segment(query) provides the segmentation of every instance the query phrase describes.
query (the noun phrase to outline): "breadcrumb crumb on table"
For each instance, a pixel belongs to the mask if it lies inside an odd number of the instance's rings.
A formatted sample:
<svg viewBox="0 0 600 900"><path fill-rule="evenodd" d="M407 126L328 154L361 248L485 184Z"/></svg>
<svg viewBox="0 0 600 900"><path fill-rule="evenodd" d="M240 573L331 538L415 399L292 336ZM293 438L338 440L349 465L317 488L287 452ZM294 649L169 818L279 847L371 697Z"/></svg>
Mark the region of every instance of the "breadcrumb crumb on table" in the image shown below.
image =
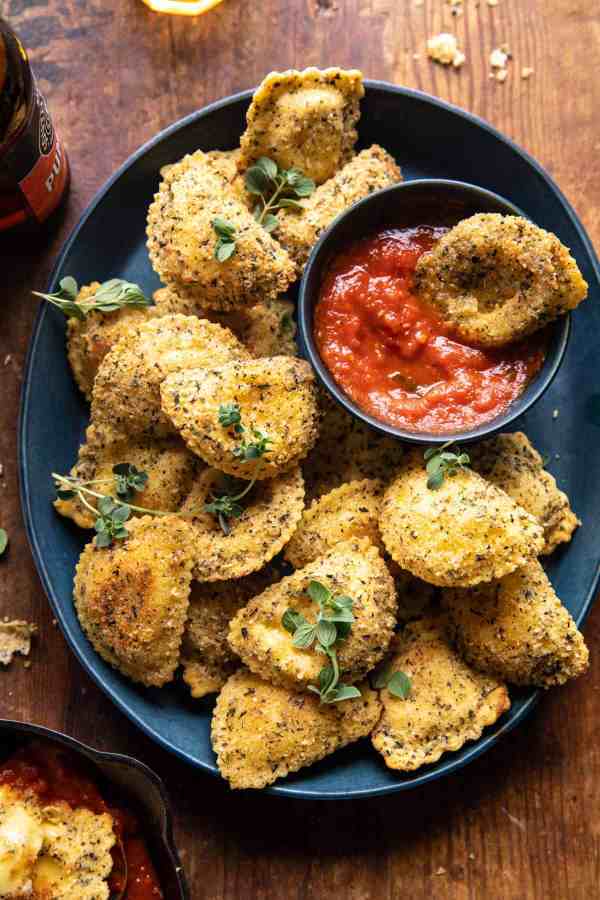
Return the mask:
<svg viewBox="0 0 600 900"><path fill-rule="evenodd" d="M7 666L11 663L14 657L17 653L24 656L28 656L31 648L31 639L37 630L37 626L24 620L0 621L0 664Z"/></svg>
<svg viewBox="0 0 600 900"><path fill-rule="evenodd" d="M466 58L464 53L459 49L457 37L449 33L441 33L428 39L427 44L427 54L429 58L438 63L447 66L452 66L459 69L464 63Z"/></svg>

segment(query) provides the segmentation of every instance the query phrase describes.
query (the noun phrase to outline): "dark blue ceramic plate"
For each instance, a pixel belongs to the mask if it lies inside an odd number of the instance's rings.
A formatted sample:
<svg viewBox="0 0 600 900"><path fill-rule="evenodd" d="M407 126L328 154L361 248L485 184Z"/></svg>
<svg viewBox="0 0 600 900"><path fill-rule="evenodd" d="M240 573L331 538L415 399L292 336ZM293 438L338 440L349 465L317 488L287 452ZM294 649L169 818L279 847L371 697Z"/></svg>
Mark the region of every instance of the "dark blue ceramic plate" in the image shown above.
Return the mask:
<svg viewBox="0 0 600 900"><path fill-rule="evenodd" d="M597 337L600 333L600 267L589 240L575 214L553 182L537 163L481 120L423 94L370 81L362 107L359 138L364 146L376 141L395 155L407 179L434 177L468 181L499 193L519 206L536 223L555 232L570 247L590 285L590 297L572 318L573 330L565 361L551 388L533 409L517 423L550 458L549 468L568 493L583 524L570 545L549 561L549 574L557 590L579 624L586 617L598 585L599 550L597 532L600 503L600 461L594 450L600 437L600 368L597 364ZM45 306L37 319L30 347L23 392L20 427L20 460L22 504L34 558L57 619L80 662L115 703L149 735L173 752L207 772L217 773L209 732L212 703L192 703L179 684L155 692L137 688L100 660L83 635L72 606L72 577L85 536L54 513L51 471L68 472L84 434L88 411L72 379L64 351L65 322L61 314ZM196 149L232 148L238 144L251 94L247 92L219 102L177 123L139 150L114 176L95 199L66 244L55 269L50 289L67 273L83 283L121 275L151 291L160 285L148 262L145 246L145 213L159 182L159 168ZM272 787L271 792L309 798L353 798L408 789L448 774L472 760L523 719L536 701L536 691L514 693L512 710L479 740L408 777L388 771L366 740Z"/></svg>

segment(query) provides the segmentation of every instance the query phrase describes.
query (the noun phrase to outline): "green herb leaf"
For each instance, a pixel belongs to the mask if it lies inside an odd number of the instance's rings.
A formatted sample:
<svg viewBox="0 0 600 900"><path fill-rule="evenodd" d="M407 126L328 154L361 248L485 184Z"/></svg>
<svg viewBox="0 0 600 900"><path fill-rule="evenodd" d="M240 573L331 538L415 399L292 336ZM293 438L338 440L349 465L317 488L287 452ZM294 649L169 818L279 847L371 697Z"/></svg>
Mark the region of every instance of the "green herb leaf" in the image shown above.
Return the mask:
<svg viewBox="0 0 600 900"><path fill-rule="evenodd" d="M270 233L274 231L279 226L279 222L278 218L274 215L269 213L265 215L261 223L263 227L266 231Z"/></svg>
<svg viewBox="0 0 600 900"><path fill-rule="evenodd" d="M304 616L296 610L289 608L284 614L282 620L282 624L285 629L292 634L302 625L308 624Z"/></svg>
<svg viewBox="0 0 600 900"><path fill-rule="evenodd" d="M224 262L230 258L235 252L236 246L234 241L227 241L219 240L215 246L215 258L220 262Z"/></svg>
<svg viewBox="0 0 600 900"><path fill-rule="evenodd" d="M257 196L261 196L269 190L270 184L270 180L268 176L260 166L256 165L249 168L245 173L244 180L246 190L253 195Z"/></svg>
<svg viewBox="0 0 600 900"><path fill-rule="evenodd" d="M386 687L391 676L391 669L389 663L377 669L372 675L370 680L373 688L380 690Z"/></svg>
<svg viewBox="0 0 600 900"><path fill-rule="evenodd" d="M33 293L49 302L64 313L68 317L82 319L91 312L110 312L127 307L136 308L154 305L154 300L146 296L138 285L119 278L111 279L101 284L93 295L77 302L78 286L74 278L67 276L59 282L59 291L53 294Z"/></svg>
<svg viewBox="0 0 600 900"><path fill-rule="evenodd" d="M268 179L275 180L278 174L278 165L271 159L263 156L258 159L255 165L260 168Z"/></svg>
<svg viewBox="0 0 600 900"><path fill-rule="evenodd" d="M315 602L319 604L326 604L332 596L330 591L323 585L315 580L311 580L308 587L307 592L310 598Z"/></svg>
<svg viewBox="0 0 600 900"><path fill-rule="evenodd" d="M290 198L282 198L277 205L281 208L292 208L300 210L303 210L304 208L301 203L297 200Z"/></svg>
<svg viewBox="0 0 600 900"><path fill-rule="evenodd" d="M321 645L323 647L327 649L333 646L337 639L337 629L335 623L329 620L323 619L317 624L317 639Z"/></svg>
<svg viewBox="0 0 600 900"><path fill-rule="evenodd" d="M241 425L241 409L238 403L232 403L228 404L220 404L218 414L219 423L224 427L238 426Z"/></svg>
<svg viewBox="0 0 600 900"><path fill-rule="evenodd" d="M4 554L8 544L8 534L4 528L0 528L0 557Z"/></svg>
<svg viewBox="0 0 600 900"><path fill-rule="evenodd" d="M58 499L65 500L69 500L75 498L75 492L71 490L65 490L59 489L56 491Z"/></svg>
<svg viewBox="0 0 600 900"><path fill-rule="evenodd" d="M446 476L454 477L462 469L470 465L470 456L464 452L455 452L448 449L454 443L450 441L439 447L428 448L424 453L425 468L428 476L427 487L431 490L436 490L440 488Z"/></svg>
<svg viewBox="0 0 600 900"><path fill-rule="evenodd" d="M275 230L279 223L274 213L279 209L292 207L303 211L303 206L298 202L298 198L310 196L316 188L314 182L298 169L281 170L275 161L262 156L255 164L248 169L245 175L245 187L249 193L260 198L260 202L255 207L253 213L256 220L269 232Z"/></svg>
<svg viewBox="0 0 600 900"><path fill-rule="evenodd" d="M235 234L235 226L228 221L220 217L215 217L212 222L213 229L219 237L230 238Z"/></svg>
<svg viewBox="0 0 600 900"><path fill-rule="evenodd" d="M224 262L232 256L236 249L235 236L236 229L234 225L228 221L220 217L215 217L212 221L212 227L216 234L218 239L215 245L214 256L220 262Z"/></svg>
<svg viewBox="0 0 600 900"><path fill-rule="evenodd" d="M115 490L118 497L123 500L132 500L136 492L142 491L145 487L148 481L148 476L146 472L137 469L134 465L127 463L121 463L114 466L112 471L115 477Z"/></svg>
<svg viewBox="0 0 600 900"><path fill-rule="evenodd" d="M316 626L306 623L297 627L293 637L293 645L301 649L308 649L313 643L316 637L317 631Z"/></svg>
<svg viewBox="0 0 600 900"><path fill-rule="evenodd" d="M339 682L338 685L328 690L322 699L322 702L329 704L362 697L360 690L356 687L352 685L345 685Z"/></svg>
<svg viewBox="0 0 600 900"><path fill-rule="evenodd" d="M315 190L316 185L313 180L305 176L301 173L297 173L301 176L295 181L294 186L295 192L298 197L305 198L311 195Z"/></svg>
<svg viewBox="0 0 600 900"><path fill-rule="evenodd" d="M387 684L387 689L392 695L401 699L406 699L410 696L412 685L410 678L403 671L397 671L392 675Z"/></svg>

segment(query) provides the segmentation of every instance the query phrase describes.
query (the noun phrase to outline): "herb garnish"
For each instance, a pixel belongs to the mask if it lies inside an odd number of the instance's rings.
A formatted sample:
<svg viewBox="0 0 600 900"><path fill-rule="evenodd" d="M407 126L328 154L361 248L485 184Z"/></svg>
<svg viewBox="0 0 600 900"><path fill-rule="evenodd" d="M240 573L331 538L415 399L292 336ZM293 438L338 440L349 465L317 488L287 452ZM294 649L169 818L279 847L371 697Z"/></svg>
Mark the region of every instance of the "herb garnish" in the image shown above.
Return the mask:
<svg viewBox="0 0 600 900"><path fill-rule="evenodd" d="M320 670L318 686L309 685L308 689L320 696L321 703L333 703L362 696L354 685L346 685L340 682L340 673L336 650L338 642L346 638L350 632L354 618L352 611L353 601L350 597L339 595L334 596L328 588L319 582L312 580L307 589L308 596L320 607L315 624L309 623L301 613L293 609L287 609L282 618L282 626L293 635L293 645L301 649L308 649L314 644L317 651L327 656L330 662Z"/></svg>
<svg viewBox="0 0 600 900"><path fill-rule="evenodd" d="M279 222L275 213L278 209L287 208L304 209L298 199L310 196L315 190L315 182L299 170L294 168L286 170L281 169L276 162L266 157L260 157L255 164L248 169L245 175L245 186L248 192L258 197L259 199L253 211L255 219L267 232L271 232L278 227Z"/></svg>
<svg viewBox="0 0 600 900"><path fill-rule="evenodd" d="M135 493L144 489L148 480L148 476L146 472L137 469L133 464L127 463L121 463L114 466L112 471L115 477L115 489L119 498L128 501L132 499Z"/></svg>
<svg viewBox="0 0 600 900"><path fill-rule="evenodd" d="M424 459L426 463L426 470L428 475L427 486L430 490L437 490L442 484L446 475L453 477L462 469L470 465L471 460L466 452L454 452L447 449L452 446L453 441L448 441L440 447L431 447L424 452ZM457 447L457 451L461 449Z"/></svg>
<svg viewBox="0 0 600 900"><path fill-rule="evenodd" d="M101 284L93 295L76 303L76 298L79 291L77 282L72 276L66 276L59 281L59 291L53 294L46 294L34 291L33 294L46 300L63 312L65 316L77 318L83 320L91 311L106 312L111 312L125 307L138 308L154 306L154 300L145 296L141 289L138 285L119 278L111 279Z"/></svg>
<svg viewBox="0 0 600 900"><path fill-rule="evenodd" d="M5 529L0 528L0 555L1 557L4 553L8 544L8 535Z"/></svg>
<svg viewBox="0 0 600 900"><path fill-rule="evenodd" d="M220 262L224 262L232 256L236 249L235 234L235 225L220 217L215 217L212 221L212 226L217 236L217 240L214 251L214 257Z"/></svg>
<svg viewBox="0 0 600 900"><path fill-rule="evenodd" d="M117 504L110 496L103 496L98 500L97 507L98 517L95 522L94 526L97 533L95 545L102 548L111 546L114 540L126 538L128 534L125 524L131 513L131 508L126 504Z"/></svg>
<svg viewBox="0 0 600 900"><path fill-rule="evenodd" d="M372 679L372 687L375 689L381 689L386 688L392 695L401 699L407 699L410 695L412 688L412 682L408 675L401 671L392 672L389 665L376 672Z"/></svg>

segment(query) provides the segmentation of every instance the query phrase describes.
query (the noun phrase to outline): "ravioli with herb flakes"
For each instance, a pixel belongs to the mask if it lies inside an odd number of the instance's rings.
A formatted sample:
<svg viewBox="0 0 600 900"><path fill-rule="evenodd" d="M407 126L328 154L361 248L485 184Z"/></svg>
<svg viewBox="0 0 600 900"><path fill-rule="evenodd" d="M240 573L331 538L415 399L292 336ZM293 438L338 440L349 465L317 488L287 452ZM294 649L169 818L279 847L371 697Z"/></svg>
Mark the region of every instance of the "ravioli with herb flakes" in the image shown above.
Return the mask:
<svg viewBox="0 0 600 900"><path fill-rule="evenodd" d="M468 590L447 590L442 592L443 604L448 613L451 632L459 650L466 660L478 669L518 685L532 685L545 688L561 684L587 671L589 654L583 637L569 612L557 596L545 572L537 560L532 560L523 567L497 581Z"/></svg>
<svg viewBox="0 0 600 900"><path fill-rule="evenodd" d="M230 677L218 696L213 716L211 730L212 743L220 773L234 789L262 788L287 775L320 760L341 748L369 734L379 718L381 708L377 695L366 682L358 686L362 696L335 704L321 704L313 693L300 693L267 683L246 669L241 669Z"/></svg>
<svg viewBox="0 0 600 900"><path fill-rule="evenodd" d="M105 548L97 548L95 540L88 544L81 555L76 570L74 586L74 603L81 626L95 649L108 663L133 680L148 686L161 686L172 680L179 661L179 652L188 610L192 570L194 531L181 517L170 515L157 517L143 516L127 522L127 536Z"/></svg>
<svg viewBox="0 0 600 900"><path fill-rule="evenodd" d="M228 474L247 480L271 478L293 467L308 453L317 436L318 415L313 370L307 361L281 356L267 359L237 361L210 369L190 369L167 377L161 388L163 410L190 448L210 465ZM222 408L231 406L239 410L243 431L221 423ZM244 445L262 439L269 439L260 459L247 457L241 451Z"/></svg>
<svg viewBox="0 0 600 900"><path fill-rule="evenodd" d="M397 564L423 580L438 586L470 586L501 577L523 565L542 551L544 545L543 530L532 515L519 506L506 494L470 469L462 468L453 475L446 476L436 490L428 488L428 476L418 455L412 454L385 492L380 512L379 527L386 550Z"/></svg>
<svg viewBox="0 0 600 900"><path fill-rule="evenodd" d="M163 437L174 434L174 427L161 410L160 385L167 375L187 369L218 365L237 359L249 359L249 353L228 329L193 316L169 315L138 325L113 346L100 365L94 385L92 400L91 417L95 424L105 424L130 436Z"/></svg>
<svg viewBox="0 0 600 900"><path fill-rule="evenodd" d="M547 555L553 552L561 543L570 541L575 530L581 523L571 508L568 496L559 489L553 476L545 470L542 458L523 432L500 434L469 449L473 468L487 480L506 492L516 502L535 517L544 530L545 543L542 553Z"/></svg>
<svg viewBox="0 0 600 900"><path fill-rule="evenodd" d="M280 355L291 356L298 356L298 349L295 338L296 332L296 324L294 319L295 305L283 295L272 300L265 300L253 306L224 313L207 310L199 312L200 316L230 329L242 343L254 358L269 358Z"/></svg>
<svg viewBox="0 0 600 900"><path fill-rule="evenodd" d="M297 276L296 267L287 253L255 219L250 211L233 189L227 176L200 150L171 166L164 176L148 212L147 243L151 263L164 284L182 297L200 302L203 306L222 311L253 305L283 293ZM214 224L220 220L230 226L235 248L229 257L220 261L215 255L218 239Z"/></svg>
<svg viewBox="0 0 600 900"><path fill-rule="evenodd" d="M446 752L459 750L467 741L478 739L486 726L493 724L511 705L505 686L494 678L471 669L453 649L445 633L443 617L432 615L407 625L395 640L388 664L390 672L403 672L411 683L407 698L398 697L385 688L379 693L384 711L372 734L372 743L389 768L401 771L413 771L424 765L435 763Z"/></svg>
<svg viewBox="0 0 600 900"><path fill-rule="evenodd" d="M302 691L319 683L319 674L325 663L325 657L313 648L303 649L294 645L291 633L283 626L283 617L288 609L300 614L311 624L315 624L318 609L307 593L312 581L321 582L333 594L352 598L353 624L346 638L338 643L337 654L342 682L351 684L363 678L383 657L391 640L396 622L396 600L393 581L377 549L366 538L338 544L326 554L267 589L248 603L230 623L229 642L232 649L253 672L268 681Z"/></svg>
<svg viewBox="0 0 600 900"><path fill-rule="evenodd" d="M261 157L271 158L283 169L297 169L320 185L352 158L357 135L356 127L360 114L359 103L364 94L361 71L345 70L336 67L323 70L312 68L301 71L270 72L256 90L247 113L247 127L240 141L241 153L239 165L243 171Z"/></svg>

